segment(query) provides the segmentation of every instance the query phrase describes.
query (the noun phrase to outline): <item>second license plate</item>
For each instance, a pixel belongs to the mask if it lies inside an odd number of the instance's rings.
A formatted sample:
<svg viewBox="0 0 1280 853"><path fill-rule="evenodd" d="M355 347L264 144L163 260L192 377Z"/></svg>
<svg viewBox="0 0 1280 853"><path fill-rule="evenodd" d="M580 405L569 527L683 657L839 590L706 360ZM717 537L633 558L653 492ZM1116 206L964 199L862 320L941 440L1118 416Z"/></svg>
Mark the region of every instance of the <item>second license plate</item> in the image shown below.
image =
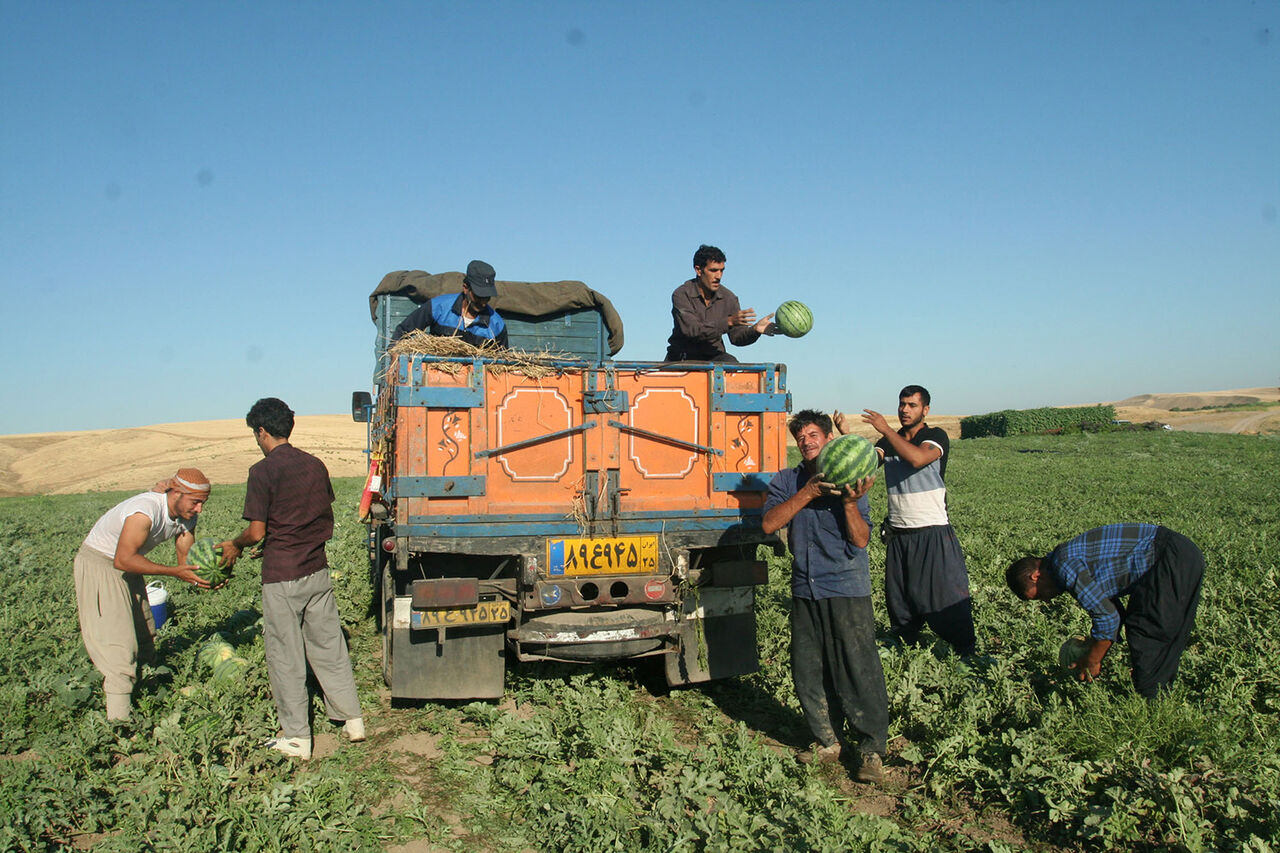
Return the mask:
<svg viewBox="0 0 1280 853"><path fill-rule="evenodd" d="M658 545L656 536L631 536L629 537L548 539L547 544L547 565L549 575L553 577L610 574L654 573L658 571Z"/></svg>
<svg viewBox="0 0 1280 853"><path fill-rule="evenodd" d="M413 610L411 614L411 627L415 629L443 627L462 627L471 625L505 623L511 618L509 601L504 600L482 601L475 606L455 608L423 610Z"/></svg>

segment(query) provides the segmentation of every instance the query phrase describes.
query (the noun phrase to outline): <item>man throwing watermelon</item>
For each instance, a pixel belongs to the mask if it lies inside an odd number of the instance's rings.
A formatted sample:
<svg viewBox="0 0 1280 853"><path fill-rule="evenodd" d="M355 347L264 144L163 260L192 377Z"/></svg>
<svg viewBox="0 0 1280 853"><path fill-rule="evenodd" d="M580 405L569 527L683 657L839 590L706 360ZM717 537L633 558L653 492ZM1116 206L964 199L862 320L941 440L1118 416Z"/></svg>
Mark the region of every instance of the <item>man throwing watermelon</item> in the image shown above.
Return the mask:
<svg viewBox="0 0 1280 853"><path fill-rule="evenodd" d="M928 426L924 419L929 411L931 396L921 385L908 385L900 391L897 412L900 428L895 431L881 413L866 408L861 418L882 436L875 446L884 463L889 515L881 531L886 545L885 597L891 628L902 643L917 644L921 630L926 624L961 656L970 656L975 652L976 639L965 557L949 520L944 479L949 452L949 438L944 430ZM846 417L836 412L836 426L845 433Z"/></svg>
<svg viewBox="0 0 1280 853"><path fill-rule="evenodd" d="M727 353L722 338L726 333L734 346L746 346L757 341L762 334L773 335L772 313L759 320L755 318L754 309L741 309L738 299L721 281L727 258L719 248L703 244L696 250L693 261L696 276L678 287L672 294L673 331L669 339L666 361L707 361L737 363L737 358Z"/></svg>
<svg viewBox="0 0 1280 853"><path fill-rule="evenodd" d="M1090 681L1100 674L1101 661L1118 636L1122 624L1129 644L1133 686L1139 694L1150 699L1173 683L1194 622L1200 598L1205 559L1202 552L1189 538L1166 528L1146 523L1121 523L1094 528L1060 545L1044 557L1025 557L1010 564L1005 577L1012 592L1023 600L1048 600L1068 591L1089 614L1093 625L1085 650L1072 667L1082 681Z"/></svg>
<svg viewBox="0 0 1280 853"><path fill-rule="evenodd" d="M212 490L208 479L195 468L182 468L171 478L158 484L150 491L124 500L99 518L89 532L74 559L73 570L80 630L91 660L102 675L107 720L124 723L131 716L131 697L140 664L153 662L155 628L146 590L145 575L167 575L206 589L210 584L198 577L185 558L194 541L193 533L200 513ZM146 555L157 545L174 539L178 566L172 567L152 562Z"/></svg>
<svg viewBox="0 0 1280 853"><path fill-rule="evenodd" d="M798 412L788 424L803 458L800 466L780 471L771 479L761 526L766 534L787 527L789 547L793 556L791 629L792 635L791 664L796 694L817 745L800 760L839 761L847 723L860 757L855 773L857 781L876 784L883 780L882 757L886 749L888 718L887 691L876 642L866 547L870 538L870 513L866 496L875 480L872 476L838 490L819 479L816 464L823 447L833 439L831 417L811 409Z"/></svg>

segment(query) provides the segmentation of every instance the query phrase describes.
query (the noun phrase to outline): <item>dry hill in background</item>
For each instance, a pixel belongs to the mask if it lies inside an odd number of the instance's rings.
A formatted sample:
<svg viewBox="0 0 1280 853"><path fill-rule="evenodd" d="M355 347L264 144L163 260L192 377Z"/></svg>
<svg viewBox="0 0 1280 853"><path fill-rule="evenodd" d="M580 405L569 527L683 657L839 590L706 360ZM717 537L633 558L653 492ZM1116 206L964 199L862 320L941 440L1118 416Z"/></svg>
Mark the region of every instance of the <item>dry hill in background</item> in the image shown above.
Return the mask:
<svg viewBox="0 0 1280 853"><path fill-rule="evenodd" d="M248 468L262 456L242 419L157 425L125 429L0 436L0 496L79 493L89 491L144 490L184 465L200 468L216 484L244 482ZM1280 407L1257 411L1170 411L1175 408L1188 409L1256 403L1280 403L1280 388L1254 388L1218 392L1142 395L1114 403L1119 418L1134 422L1159 421L1182 430L1247 433L1280 433ZM367 472L365 450L366 426L352 421L349 415L298 416L292 440L295 445L322 458L334 477L362 476ZM959 437L959 415L931 415L929 423ZM870 437L876 434L865 426L857 431ZM894 411L883 412L894 423Z"/></svg>

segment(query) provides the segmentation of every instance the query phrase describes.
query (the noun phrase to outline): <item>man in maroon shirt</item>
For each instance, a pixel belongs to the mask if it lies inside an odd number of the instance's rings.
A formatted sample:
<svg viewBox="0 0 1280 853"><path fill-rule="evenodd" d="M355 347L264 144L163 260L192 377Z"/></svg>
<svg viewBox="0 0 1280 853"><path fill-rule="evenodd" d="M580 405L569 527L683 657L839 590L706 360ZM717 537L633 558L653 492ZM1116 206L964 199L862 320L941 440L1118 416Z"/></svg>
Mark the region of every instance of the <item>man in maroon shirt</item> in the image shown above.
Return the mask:
<svg viewBox="0 0 1280 853"><path fill-rule="evenodd" d="M329 718L344 721L344 730L352 741L364 740L365 732L348 651L329 575L325 547L333 532L333 491L326 467L319 459L292 446L288 441L294 425L294 413L278 398L263 398L255 403L245 418L265 458L250 468L243 514L249 526L233 540L222 543L223 558L233 563L243 549L265 539L262 561L264 645L269 678L283 734L265 745L288 755L309 759L312 747L306 678L308 665L321 686Z"/></svg>
<svg viewBox="0 0 1280 853"><path fill-rule="evenodd" d="M693 261L695 276L678 287L672 294L673 331L669 339L665 361L707 361L737 363L737 358L727 353L722 338L726 333L734 346L746 346L757 341L762 334L774 334L773 313L757 320L753 309L741 309L738 297L720 283L727 262L724 253L716 247L702 244L696 252Z"/></svg>

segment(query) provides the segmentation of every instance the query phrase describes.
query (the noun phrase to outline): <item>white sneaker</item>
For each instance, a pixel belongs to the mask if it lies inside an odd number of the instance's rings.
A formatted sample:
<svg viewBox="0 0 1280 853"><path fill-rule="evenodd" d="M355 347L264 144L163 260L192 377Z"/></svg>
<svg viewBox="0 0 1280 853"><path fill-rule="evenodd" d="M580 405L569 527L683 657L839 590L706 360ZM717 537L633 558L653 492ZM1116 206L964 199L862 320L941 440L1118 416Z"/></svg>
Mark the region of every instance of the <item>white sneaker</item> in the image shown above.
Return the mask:
<svg viewBox="0 0 1280 853"><path fill-rule="evenodd" d="M365 741L366 735L362 717L348 719L343 726L343 730L350 741L355 742Z"/></svg>
<svg viewBox="0 0 1280 853"><path fill-rule="evenodd" d="M312 753L312 742L310 737L300 737L294 738L278 737L267 741L264 746L278 751L284 754L304 760L310 760Z"/></svg>

